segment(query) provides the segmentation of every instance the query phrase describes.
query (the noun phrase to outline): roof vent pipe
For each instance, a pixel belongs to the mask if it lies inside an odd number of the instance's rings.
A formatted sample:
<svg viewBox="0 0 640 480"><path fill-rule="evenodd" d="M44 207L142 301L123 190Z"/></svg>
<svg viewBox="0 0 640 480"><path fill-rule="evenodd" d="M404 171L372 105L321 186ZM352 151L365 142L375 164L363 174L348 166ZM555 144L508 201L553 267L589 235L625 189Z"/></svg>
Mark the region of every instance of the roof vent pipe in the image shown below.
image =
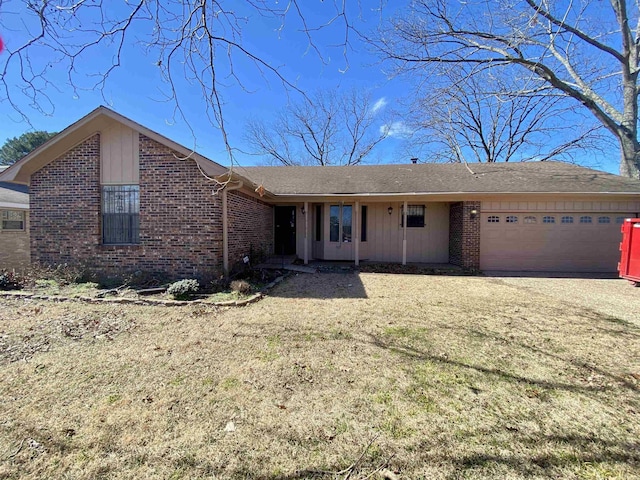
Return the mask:
<svg viewBox="0 0 640 480"><path fill-rule="evenodd" d="M418 160L418 159L419 158L415 157L410 159L412 164L417 164Z"/></svg>

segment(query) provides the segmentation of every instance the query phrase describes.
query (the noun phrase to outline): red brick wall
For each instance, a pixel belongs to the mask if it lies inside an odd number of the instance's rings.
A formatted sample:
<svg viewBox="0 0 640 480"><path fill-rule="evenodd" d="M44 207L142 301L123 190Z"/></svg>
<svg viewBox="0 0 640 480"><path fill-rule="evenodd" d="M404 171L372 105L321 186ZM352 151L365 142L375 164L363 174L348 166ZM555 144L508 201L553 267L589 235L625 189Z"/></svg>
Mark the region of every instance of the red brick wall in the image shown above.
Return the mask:
<svg viewBox="0 0 640 480"><path fill-rule="evenodd" d="M99 160L100 136L96 134L41 169L31 176L30 191L30 237L32 262L54 265L84 261L94 255L96 245L100 244L100 191Z"/></svg>
<svg viewBox="0 0 640 480"><path fill-rule="evenodd" d="M229 256L230 267L241 260L246 255L263 253L269 255L273 253L273 207L258 199L238 191L228 191L228 198Z"/></svg>
<svg viewBox="0 0 640 480"><path fill-rule="evenodd" d="M213 186L200 172L192 160L177 160L170 149L140 134L140 244L129 246L101 245L101 203L99 160L100 138L97 134L63 155L33 175L31 179L31 232L32 260L46 264L79 263L107 274L116 275L134 271L162 273L172 278L207 278L219 274L222 269L222 257L221 198L212 195Z"/></svg>
<svg viewBox="0 0 640 480"><path fill-rule="evenodd" d="M467 270L474 271L479 270L480 260L480 202L459 202L450 204L449 263L460 266ZM471 210L476 210L477 214L472 218Z"/></svg>

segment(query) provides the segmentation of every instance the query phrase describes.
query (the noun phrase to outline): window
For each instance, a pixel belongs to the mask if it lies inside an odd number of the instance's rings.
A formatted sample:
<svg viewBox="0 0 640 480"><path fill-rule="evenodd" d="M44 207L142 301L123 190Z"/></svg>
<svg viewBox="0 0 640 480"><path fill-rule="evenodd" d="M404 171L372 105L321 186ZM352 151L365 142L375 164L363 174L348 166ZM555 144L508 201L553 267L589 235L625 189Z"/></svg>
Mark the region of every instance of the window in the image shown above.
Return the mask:
<svg viewBox="0 0 640 480"><path fill-rule="evenodd" d="M322 205L316 205L315 212L315 240L317 241L321 241L322 239Z"/></svg>
<svg viewBox="0 0 640 480"><path fill-rule="evenodd" d="M536 224L537 222L537 218L534 216L525 216L524 219L524 223L527 224Z"/></svg>
<svg viewBox="0 0 640 480"><path fill-rule="evenodd" d="M425 227L425 205L407 205L407 227ZM401 225L403 228L404 217L404 213L401 208Z"/></svg>
<svg viewBox="0 0 640 480"><path fill-rule="evenodd" d="M598 223L601 224L607 224L611 223L610 217L606 216L602 216L598 217Z"/></svg>
<svg viewBox="0 0 640 480"><path fill-rule="evenodd" d="M11 231L25 231L25 211L4 210L1 217L2 219L2 230Z"/></svg>
<svg viewBox="0 0 640 480"><path fill-rule="evenodd" d="M553 216L543 216L542 223L547 224L555 224L555 217Z"/></svg>
<svg viewBox="0 0 640 480"><path fill-rule="evenodd" d="M507 216L506 219L506 223L518 223L518 217L516 216Z"/></svg>
<svg viewBox="0 0 640 480"><path fill-rule="evenodd" d="M331 205L330 208L330 242L339 242L340 215L340 205Z"/></svg>
<svg viewBox="0 0 640 480"><path fill-rule="evenodd" d="M500 217L498 216L488 216L487 221L489 223L499 223L500 221Z"/></svg>
<svg viewBox="0 0 640 480"><path fill-rule="evenodd" d="M625 220L626 217L624 217L618 216L620 217L616 217L616 224L623 224Z"/></svg>
<svg viewBox="0 0 640 480"><path fill-rule="evenodd" d="M591 224L592 222L592 217L590 216L581 216L580 219L580 223L583 224Z"/></svg>
<svg viewBox="0 0 640 480"><path fill-rule="evenodd" d="M344 243L348 243L352 241L352 205L346 205L342 206L336 205L332 205L330 208L330 242L336 242L340 241ZM340 233L342 229L342 235Z"/></svg>
<svg viewBox="0 0 640 480"><path fill-rule="evenodd" d="M342 241L347 243L352 241L352 206L348 205L342 206Z"/></svg>
<svg viewBox="0 0 640 480"><path fill-rule="evenodd" d="M367 213L368 211L367 206L361 206L361 241L366 243L367 239Z"/></svg>
<svg viewBox="0 0 640 480"><path fill-rule="evenodd" d="M574 217L572 216L565 216L561 217L561 223L564 224L573 224L574 222Z"/></svg>
<svg viewBox="0 0 640 480"><path fill-rule="evenodd" d="M102 235L104 244L135 244L139 243L139 185L130 185L110 186L102 186Z"/></svg>

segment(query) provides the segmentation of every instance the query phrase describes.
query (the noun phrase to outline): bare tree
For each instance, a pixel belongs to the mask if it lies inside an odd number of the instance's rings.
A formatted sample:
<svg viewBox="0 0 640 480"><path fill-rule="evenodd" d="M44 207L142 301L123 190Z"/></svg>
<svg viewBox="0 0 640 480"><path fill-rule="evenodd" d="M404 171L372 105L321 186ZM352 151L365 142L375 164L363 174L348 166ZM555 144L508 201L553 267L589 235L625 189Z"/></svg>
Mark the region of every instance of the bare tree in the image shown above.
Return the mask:
<svg viewBox="0 0 640 480"><path fill-rule="evenodd" d="M220 129L231 159L232 153L226 133L224 118L224 90L234 84L243 88L243 80L234 67L235 61L251 62L256 70L250 76L262 75L266 81L275 79L287 89L303 96L304 92L281 73L280 66L268 62L243 40L243 33L255 21L268 21L282 29L287 28L302 32L308 43L308 50L315 53L321 62L328 63L329 52L314 40L326 32L332 35L331 51L341 49L343 53L343 69L349 68L346 54L352 30L349 14L357 13L358 5L336 0L319 4L294 0L275 2L268 0L248 0L241 2L230 0L133 0L126 3L109 0L38 0L22 1L0 0L0 29L6 41L6 50L0 57L0 101L7 102L28 122L28 114L21 106L25 96L33 107L48 115L55 109L48 92L69 87L74 91L103 89L114 71L121 66L131 48L144 48L157 65L158 73L167 83L167 100L174 103L176 116L188 120L182 107L181 96L199 87L211 123ZM66 72L68 86L57 85L53 73ZM22 44L16 45L10 40L12 31L28 37Z"/></svg>
<svg viewBox="0 0 640 480"><path fill-rule="evenodd" d="M403 18L395 18L374 42L386 58L393 60L401 71L423 71L426 65L468 65L476 72L508 65L530 74L513 94L528 94L534 91L556 91L576 101L595 117L619 142L621 151L620 173L638 178L640 174L640 143L638 139L638 73L640 53L640 11L636 2L629 4L624 0L567 2L551 0L469 0L461 3L444 0L414 0L408 13ZM543 88L539 89L537 79L543 82Z"/></svg>
<svg viewBox="0 0 640 480"><path fill-rule="evenodd" d="M307 100L291 103L269 124L259 120L250 121L247 126L246 140L253 149L253 154L264 156L272 162L287 165L355 165L361 163L386 136L384 129L375 128L381 112L372 104L368 95L353 90L343 95L329 91L320 92Z"/></svg>
<svg viewBox="0 0 640 480"><path fill-rule="evenodd" d="M603 139L597 134L600 129L597 125L580 128L576 125L573 105L568 105L565 97L533 90L527 94L514 95L507 93L518 89L512 82L520 82L497 69L471 75L464 66L455 70L447 69L442 75L440 88L436 88L434 80L429 83L429 88L414 101L411 117L412 147L427 150L426 156L433 161L458 162L501 162L531 160L545 161L550 160L574 161L574 155L579 152L595 152Z"/></svg>

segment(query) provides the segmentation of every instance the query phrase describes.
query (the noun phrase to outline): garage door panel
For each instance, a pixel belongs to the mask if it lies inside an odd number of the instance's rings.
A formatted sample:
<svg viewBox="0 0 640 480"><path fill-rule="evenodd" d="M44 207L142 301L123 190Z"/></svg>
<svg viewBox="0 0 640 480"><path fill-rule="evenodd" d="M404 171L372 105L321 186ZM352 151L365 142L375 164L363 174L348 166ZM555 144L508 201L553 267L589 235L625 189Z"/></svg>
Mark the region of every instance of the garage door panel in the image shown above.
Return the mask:
<svg viewBox="0 0 640 480"><path fill-rule="evenodd" d="M480 269L487 270L559 271L590 272L615 272L619 258L620 225L617 221L618 217L625 217L629 214L600 212L590 213L559 213L521 212L510 213L483 213L481 217L481 228ZM517 217L517 223L505 223L508 216ZM580 217L590 217L592 223L580 223ZM525 217L535 217L535 223L524 223ZM599 223L599 217L608 217L610 223ZM542 223L545 216L549 222L552 216L556 223ZM572 219L573 223L562 223L563 218L567 222ZM493 217L494 222L489 222L489 216ZM497 216L499 221L495 222Z"/></svg>

